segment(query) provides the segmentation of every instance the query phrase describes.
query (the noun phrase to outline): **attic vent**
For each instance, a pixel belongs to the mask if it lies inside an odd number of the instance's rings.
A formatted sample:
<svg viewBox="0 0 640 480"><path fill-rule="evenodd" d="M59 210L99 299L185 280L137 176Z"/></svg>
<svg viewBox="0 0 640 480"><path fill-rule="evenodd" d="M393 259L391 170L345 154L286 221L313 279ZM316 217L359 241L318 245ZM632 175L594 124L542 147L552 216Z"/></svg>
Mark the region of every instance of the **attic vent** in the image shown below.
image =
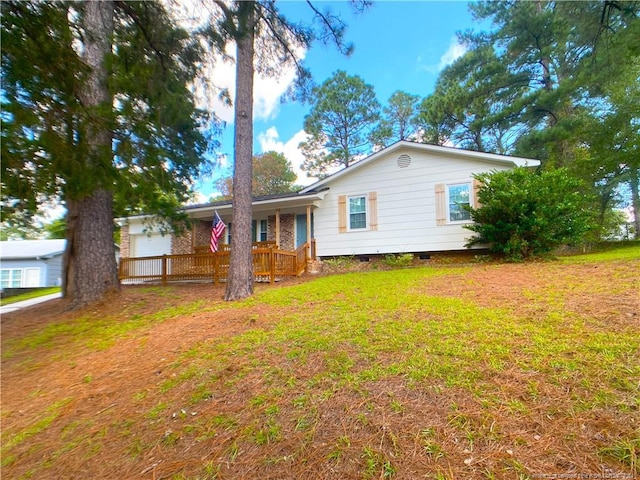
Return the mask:
<svg viewBox="0 0 640 480"><path fill-rule="evenodd" d="M410 156L406 154L404 154L399 156L397 160L397 164L399 168L406 168L410 166L412 160Z"/></svg>

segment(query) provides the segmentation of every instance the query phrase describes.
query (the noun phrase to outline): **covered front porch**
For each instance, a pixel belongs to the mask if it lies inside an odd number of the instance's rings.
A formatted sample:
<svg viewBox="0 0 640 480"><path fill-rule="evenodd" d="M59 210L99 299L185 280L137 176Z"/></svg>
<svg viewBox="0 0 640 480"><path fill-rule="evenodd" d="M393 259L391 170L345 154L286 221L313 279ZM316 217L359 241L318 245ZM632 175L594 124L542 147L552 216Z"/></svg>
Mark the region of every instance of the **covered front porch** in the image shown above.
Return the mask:
<svg viewBox="0 0 640 480"><path fill-rule="evenodd" d="M126 228L126 247L119 266L120 279L124 284L146 282L165 283L175 281L202 281L225 282L228 274L231 239L234 233L232 204L228 201L186 207L185 212L192 220L191 227L181 235L170 237L170 247L155 251L144 246L161 245L163 241L157 234L151 238L144 233L143 222L129 217ZM256 281L272 283L282 278L299 275L305 271L309 262L315 258L315 242L313 238L313 216L314 202L322 198L322 194L313 193L308 195L286 194L254 199L252 215L253 268ZM216 211L227 226L220 239L218 252L211 253L209 247L212 223Z"/></svg>
<svg viewBox="0 0 640 480"><path fill-rule="evenodd" d="M119 276L122 284L147 283L157 283L166 284L170 282L201 281L206 282L211 281L215 284L226 282L229 268L230 254L230 249L228 245L223 245L217 252L213 253L204 248L199 248L197 253L131 258L122 258L119 267ZM294 251L280 250L274 242L255 242L252 251L254 276L256 281L273 283L284 278L298 276L304 272L312 254L313 244L303 244Z"/></svg>
<svg viewBox="0 0 640 480"><path fill-rule="evenodd" d="M301 195L296 193L255 198L252 204L252 242L272 242L281 250L294 251L304 244L310 245L314 236L313 221L313 211L316 206L315 202L322 199L325 193L317 193ZM201 205L190 206L185 209L188 216L194 220L192 230L182 237L173 239L172 253L195 253L197 248L209 244L213 217L216 210L227 226L220 241L221 244L230 244L234 229L232 204L228 201L224 201Z"/></svg>

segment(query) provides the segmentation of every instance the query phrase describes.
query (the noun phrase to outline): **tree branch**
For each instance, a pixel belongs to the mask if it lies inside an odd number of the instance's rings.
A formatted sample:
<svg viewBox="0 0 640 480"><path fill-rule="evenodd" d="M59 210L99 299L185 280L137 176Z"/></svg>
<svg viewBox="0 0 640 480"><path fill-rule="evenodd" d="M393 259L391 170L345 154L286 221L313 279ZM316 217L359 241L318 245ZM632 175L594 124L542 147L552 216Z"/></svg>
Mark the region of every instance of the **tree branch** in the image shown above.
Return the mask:
<svg viewBox="0 0 640 480"><path fill-rule="evenodd" d="M313 11L318 18L320 18L325 27L329 33L340 52L347 55L351 52L351 47L344 45L342 40L343 32L343 28L336 28L332 21L332 18L327 16L318 10L314 5L311 0L306 0L306 2ZM341 21L337 19L340 23L340 27L344 26ZM336 17L333 17L333 20L336 20Z"/></svg>
<svg viewBox="0 0 640 480"><path fill-rule="evenodd" d="M130 2L119 0L114 1L114 6L128 16L138 27L142 33L147 43L159 59L162 66L163 70L167 70L165 63L165 57L161 49L157 47L146 25L137 13L132 7Z"/></svg>
<svg viewBox="0 0 640 480"><path fill-rule="evenodd" d="M283 36L279 34L277 29L270 18L260 13L259 16L266 24L271 34L278 42L285 52L286 56L288 56L293 62L297 71L299 72L305 69L298 60L297 56L295 54L292 50L289 43ZM289 25L285 21L284 25L287 30L291 33L295 35L295 31L292 30Z"/></svg>

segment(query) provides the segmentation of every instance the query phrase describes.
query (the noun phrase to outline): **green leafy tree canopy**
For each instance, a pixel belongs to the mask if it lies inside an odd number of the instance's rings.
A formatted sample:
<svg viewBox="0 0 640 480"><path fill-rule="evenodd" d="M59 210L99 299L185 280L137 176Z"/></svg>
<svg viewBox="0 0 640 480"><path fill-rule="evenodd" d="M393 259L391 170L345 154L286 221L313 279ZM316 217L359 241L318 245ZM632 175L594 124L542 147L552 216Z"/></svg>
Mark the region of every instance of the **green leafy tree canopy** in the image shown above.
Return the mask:
<svg viewBox="0 0 640 480"><path fill-rule="evenodd" d="M294 182L297 178L296 173L293 171L291 162L287 160L283 153L272 151L253 156L252 183L252 196L265 196L292 192L298 189ZM216 181L216 186L221 194L216 200L230 199L233 195L233 177L223 177Z"/></svg>
<svg viewBox="0 0 640 480"><path fill-rule="evenodd" d="M450 142L462 148L541 159L544 168L565 167L585 181L585 188L599 196L599 201L595 208L602 223L621 198L619 191L630 192L623 201L640 212L638 118L638 61L640 50L640 2L594 1L568 2L540 0L514 2L485 0L471 3L469 8L476 19L487 22L488 26L480 31L469 31L459 34L459 42L465 45L467 52L441 73L434 92L422 102L420 118L424 141L440 144Z"/></svg>
<svg viewBox="0 0 640 480"><path fill-rule="evenodd" d="M115 215L145 212L174 216L175 207L188 198L190 185L205 163L206 142L201 132L210 117L194 107L194 99L187 86L196 76L200 50L186 31L176 28L159 2L141 2L114 2L113 54L106 60L109 73L108 86L114 107L96 112L112 133L112 151L87 163L85 125L93 121L83 102L80 87L88 71L73 45L79 40L80 26L73 21L82 18L82 6L69 2L3 2L2 29L2 120L2 150L3 216L24 211L35 214L40 204L55 196L64 202L70 198L82 198L102 187L115 193Z"/></svg>

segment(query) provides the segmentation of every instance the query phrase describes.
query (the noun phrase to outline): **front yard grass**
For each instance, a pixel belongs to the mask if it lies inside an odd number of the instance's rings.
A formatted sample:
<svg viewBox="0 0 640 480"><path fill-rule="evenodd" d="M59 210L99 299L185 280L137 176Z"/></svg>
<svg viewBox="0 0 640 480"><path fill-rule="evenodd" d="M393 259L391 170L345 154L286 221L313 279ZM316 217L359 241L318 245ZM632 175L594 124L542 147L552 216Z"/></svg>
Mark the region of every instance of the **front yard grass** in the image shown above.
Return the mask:
<svg viewBox="0 0 640 480"><path fill-rule="evenodd" d="M417 268L326 276L295 285L260 289L254 298L228 305L219 299L182 301L177 288L151 289L143 299L95 319L90 312L51 323L18 338L3 339L3 392L26 388L36 403L25 412L3 394L2 471L13 478L46 478L88 471L103 478L227 479L231 478L362 479L392 478L473 479L597 478L635 478L640 472L640 319L638 315L638 249L632 247L536 264ZM54 371L68 370L78 383L65 386ZM151 297L170 301L150 312ZM140 365L126 357L139 352ZM128 371L119 377L115 364ZM53 366L45 359L63 358Z"/></svg>

